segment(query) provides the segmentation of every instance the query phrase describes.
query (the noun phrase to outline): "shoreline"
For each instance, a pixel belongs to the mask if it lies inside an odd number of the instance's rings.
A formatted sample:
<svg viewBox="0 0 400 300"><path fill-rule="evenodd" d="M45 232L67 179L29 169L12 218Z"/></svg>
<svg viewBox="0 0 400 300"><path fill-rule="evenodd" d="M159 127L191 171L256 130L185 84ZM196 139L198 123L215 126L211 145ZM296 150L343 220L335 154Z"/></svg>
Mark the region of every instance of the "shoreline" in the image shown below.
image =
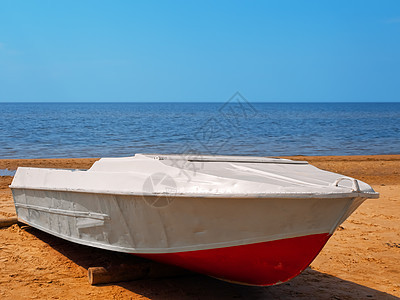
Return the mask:
<svg viewBox="0 0 400 300"><path fill-rule="evenodd" d="M200 275L191 277L136 281L102 286L90 286L87 282L86 273L88 267L117 261L121 258L120 254L74 244L52 236L35 229L16 225L6 228L0 229L0 240L4 241L0 249L0 298L28 298L34 295L38 298L88 298L92 299L105 298L159 299L170 298L178 299L199 298L302 298L339 299L397 299L400 295L400 269L397 263L400 259L400 155L359 155L355 156L293 156L281 158L305 160L316 167L356 178L369 183L380 195L380 199L368 199L342 224L307 270L293 280L277 286L261 288L234 285ZM0 159L0 169L15 169L19 166L34 167L88 169L98 158L63 158L61 159ZM11 191L8 186L12 180L12 176L0 176L0 218L16 216Z"/></svg>

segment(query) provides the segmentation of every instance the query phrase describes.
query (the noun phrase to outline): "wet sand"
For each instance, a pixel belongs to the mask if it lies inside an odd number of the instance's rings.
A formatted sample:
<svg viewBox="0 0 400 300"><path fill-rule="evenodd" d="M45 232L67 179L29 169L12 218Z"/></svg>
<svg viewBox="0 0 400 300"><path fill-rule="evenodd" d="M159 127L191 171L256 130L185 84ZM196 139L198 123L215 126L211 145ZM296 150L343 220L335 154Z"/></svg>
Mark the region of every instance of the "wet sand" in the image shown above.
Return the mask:
<svg viewBox="0 0 400 300"><path fill-rule="evenodd" d="M0 299L83 299L95 299L99 298L114 299L242 299L308 299L312 298L325 299L399 299L400 290L400 155L369 156L293 157L293 159L306 160L317 167L357 178L371 184L373 188L381 194L380 199L367 200L335 233L320 254L306 271L294 279L279 286L267 287L253 287L236 285L199 275L165 279L152 279L97 286L89 285L87 279L87 268L93 266L106 266L130 259L130 255L115 253L74 244L52 236L28 226L15 225L0 230ZM24 160L0 160L0 169L15 169L19 166L86 169L97 159L46 159ZM15 216L11 192L8 187L13 177L3 176L0 180L0 218Z"/></svg>

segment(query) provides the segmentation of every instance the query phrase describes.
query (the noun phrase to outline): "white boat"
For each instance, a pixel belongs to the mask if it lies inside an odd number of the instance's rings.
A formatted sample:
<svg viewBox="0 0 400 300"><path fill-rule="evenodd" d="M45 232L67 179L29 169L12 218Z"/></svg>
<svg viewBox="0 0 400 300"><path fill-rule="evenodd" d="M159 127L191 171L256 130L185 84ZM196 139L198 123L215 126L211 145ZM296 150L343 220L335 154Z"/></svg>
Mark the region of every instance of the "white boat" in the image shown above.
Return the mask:
<svg viewBox="0 0 400 300"><path fill-rule="evenodd" d="M300 274L314 259L339 225L367 198L379 198L378 194L366 183L352 178L321 170L303 161L258 157L169 155L137 154L133 157L100 159L88 170L75 170L32 168L18 168L11 187L19 220L46 232L73 242L114 251L130 253L162 262L175 265L232 282L255 285L272 285L284 282Z"/></svg>

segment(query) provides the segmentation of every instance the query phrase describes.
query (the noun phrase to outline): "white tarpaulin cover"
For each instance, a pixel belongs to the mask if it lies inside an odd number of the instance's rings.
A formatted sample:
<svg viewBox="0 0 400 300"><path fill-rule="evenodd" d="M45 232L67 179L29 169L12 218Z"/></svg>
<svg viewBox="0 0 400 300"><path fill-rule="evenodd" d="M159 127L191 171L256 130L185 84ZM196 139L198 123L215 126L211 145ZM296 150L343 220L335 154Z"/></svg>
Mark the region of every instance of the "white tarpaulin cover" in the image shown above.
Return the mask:
<svg viewBox="0 0 400 300"><path fill-rule="evenodd" d="M321 170L303 161L293 161L285 159L256 157L222 156L157 155L145 154L137 154L133 157L119 158L103 158L98 161L88 170L71 170L28 168L19 168L10 188L25 188L42 190L67 191L127 195L165 195L199 197L258 197L303 198L315 197L322 198L353 197L357 196L371 198L378 196L368 184L345 176Z"/></svg>

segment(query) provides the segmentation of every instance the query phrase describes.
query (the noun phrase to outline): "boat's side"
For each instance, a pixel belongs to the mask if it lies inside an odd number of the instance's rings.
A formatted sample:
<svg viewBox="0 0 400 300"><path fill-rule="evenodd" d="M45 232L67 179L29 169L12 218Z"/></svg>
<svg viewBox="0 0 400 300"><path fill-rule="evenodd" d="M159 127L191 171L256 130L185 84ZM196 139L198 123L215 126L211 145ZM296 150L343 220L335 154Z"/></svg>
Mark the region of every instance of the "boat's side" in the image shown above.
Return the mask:
<svg viewBox="0 0 400 300"><path fill-rule="evenodd" d="M242 284L263 286L280 284L289 280L300 274L303 270L307 268L321 250L330 237L329 233L315 234L291 238L287 238L271 241L238 246L218 248L214 249L160 254L138 254L143 257L164 263L176 265L196 272L205 274L228 281Z"/></svg>
<svg viewBox="0 0 400 300"><path fill-rule="evenodd" d="M160 207L153 206L153 200L148 197L97 194L19 189L13 189L15 204L19 218L63 238L106 249L131 253L168 253L229 247L322 233L332 233L353 202L352 198L336 199L269 199L257 198L253 199L227 198L176 198L166 206Z"/></svg>
<svg viewBox="0 0 400 300"><path fill-rule="evenodd" d="M344 217L364 200L359 198L325 199L201 198L190 198L178 197L165 202L165 207L153 206L155 198L147 197L20 189L13 189L15 205L20 220L49 233L74 242L110 250L137 254L160 261L177 265L213 276L249 284L268 285L285 281L299 274L315 257Z"/></svg>

